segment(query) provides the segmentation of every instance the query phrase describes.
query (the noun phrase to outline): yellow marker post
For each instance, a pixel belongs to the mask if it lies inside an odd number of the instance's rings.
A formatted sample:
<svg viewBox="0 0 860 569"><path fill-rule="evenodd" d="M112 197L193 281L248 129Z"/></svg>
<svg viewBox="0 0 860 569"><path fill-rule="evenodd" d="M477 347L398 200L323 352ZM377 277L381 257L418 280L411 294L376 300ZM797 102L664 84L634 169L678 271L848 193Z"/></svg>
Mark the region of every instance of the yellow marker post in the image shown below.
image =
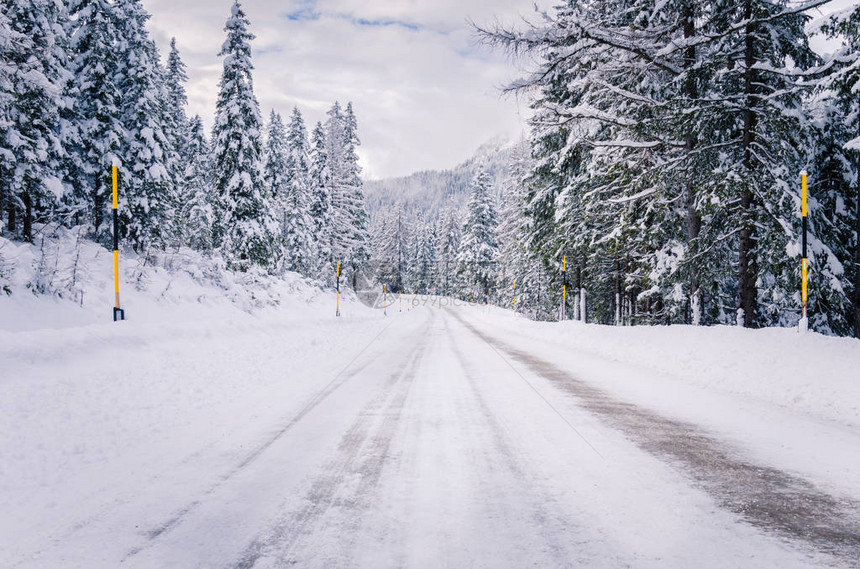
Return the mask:
<svg viewBox="0 0 860 569"><path fill-rule="evenodd" d="M339 308L339 296L340 266L340 262L337 262L336 269L336 318L341 316Z"/></svg>
<svg viewBox="0 0 860 569"><path fill-rule="evenodd" d="M566 305L566 292L567 284L566 263L566 257L567 256L563 257L563 272L564 276L563 287L563 301Z"/></svg>
<svg viewBox="0 0 860 569"><path fill-rule="evenodd" d="M566 255L563 258L563 299L561 311L561 319L564 320L566 315L566 290L568 282L567 280L566 263Z"/></svg>
<svg viewBox="0 0 860 569"><path fill-rule="evenodd" d="M800 330L804 332L808 329L808 315L807 311L808 301L808 265L807 242L808 220L808 199L807 173L804 169L801 173L802 193L802 315L800 325Z"/></svg>
<svg viewBox="0 0 860 569"><path fill-rule="evenodd" d="M517 296L516 294L517 282L518 281L514 280L513 285L513 289L514 295L513 300L514 310L516 313L517 307Z"/></svg>
<svg viewBox="0 0 860 569"><path fill-rule="evenodd" d="M114 231L113 240L114 274L115 286L115 305L113 309L113 321L124 320L124 311L121 307L120 303L119 286L119 257L118 246L119 238L118 231L119 227L118 212L118 171L117 166L112 166L112 206Z"/></svg>

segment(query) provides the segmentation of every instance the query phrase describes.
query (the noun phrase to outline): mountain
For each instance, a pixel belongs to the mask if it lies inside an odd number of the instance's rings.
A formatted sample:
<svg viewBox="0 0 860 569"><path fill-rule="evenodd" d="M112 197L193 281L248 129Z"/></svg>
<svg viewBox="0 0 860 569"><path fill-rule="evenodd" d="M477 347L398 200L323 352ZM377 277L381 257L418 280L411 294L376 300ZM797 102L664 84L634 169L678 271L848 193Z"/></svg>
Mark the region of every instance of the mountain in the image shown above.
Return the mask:
<svg viewBox="0 0 860 569"><path fill-rule="evenodd" d="M402 202L407 212L422 212L429 219L435 219L449 196L459 203L464 204L468 197L470 184L476 173L482 168L486 169L493 181L497 191L500 184L507 174L510 155L515 143L507 139L495 138L482 145L471 158L449 170L430 170L417 172L404 177L364 181L364 188L367 207L372 217Z"/></svg>

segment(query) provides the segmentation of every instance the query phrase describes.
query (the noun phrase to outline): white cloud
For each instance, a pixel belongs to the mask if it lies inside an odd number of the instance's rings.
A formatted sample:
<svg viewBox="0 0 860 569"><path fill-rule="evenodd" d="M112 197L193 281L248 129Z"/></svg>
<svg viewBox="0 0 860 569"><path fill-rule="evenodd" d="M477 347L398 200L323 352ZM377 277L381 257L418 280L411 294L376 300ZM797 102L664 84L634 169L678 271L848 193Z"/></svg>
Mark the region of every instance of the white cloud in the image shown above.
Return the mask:
<svg viewBox="0 0 860 569"><path fill-rule="evenodd" d="M531 16L534 4L529 0L290 0L247 0L242 4L257 38L253 44L255 90L265 117L272 108L285 115L298 105L311 129L335 100L353 102L358 117L362 146L359 153L366 175L373 177L399 176L419 169L449 168L469 156L480 144L497 135L517 136L522 127L517 101L501 98L498 88L517 75L517 70L505 56L477 45L467 22L513 21L521 14ZM150 28L163 53L173 35L189 72L189 110L211 124L222 65L217 55L224 38L223 27L232 2L204 0L143 0L152 17Z"/></svg>

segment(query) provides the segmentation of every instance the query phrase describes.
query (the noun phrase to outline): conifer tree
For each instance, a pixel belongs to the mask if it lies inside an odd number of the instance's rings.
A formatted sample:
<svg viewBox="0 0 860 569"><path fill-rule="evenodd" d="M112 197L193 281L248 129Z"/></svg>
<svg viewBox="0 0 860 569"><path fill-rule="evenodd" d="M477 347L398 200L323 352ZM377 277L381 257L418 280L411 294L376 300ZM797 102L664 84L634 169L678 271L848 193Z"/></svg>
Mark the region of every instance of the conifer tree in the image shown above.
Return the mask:
<svg viewBox="0 0 860 569"><path fill-rule="evenodd" d="M185 64L182 60L176 45L175 36L170 43L170 52L168 56L165 73L165 88L168 96L166 106L169 122L168 137L175 150L181 158L185 156L185 149L186 139L189 135L189 124L186 112L188 101L186 90L184 85L188 80Z"/></svg>
<svg viewBox="0 0 860 569"><path fill-rule="evenodd" d="M385 285L391 293L401 293L406 291L409 279L409 273L411 266L411 258L410 251L411 239L410 224L402 204L398 204L387 213L381 216L374 235L374 250L373 261L376 269L377 279L380 285Z"/></svg>
<svg viewBox="0 0 860 569"><path fill-rule="evenodd" d="M61 180L66 154L62 138L63 132L68 129L62 116L68 104L65 94L66 85L71 79L68 67L68 38L66 34L67 11L63 4L45 0L33 0L26 2L6 2L3 9L6 28L1 48L4 54L0 79L5 101L1 101L3 114L0 118L0 177L0 202L5 202L8 218L7 229L14 233L18 231L16 218L20 215L22 223L20 235L29 242L33 239L33 223L37 215L53 212L65 194L65 188Z"/></svg>
<svg viewBox="0 0 860 569"><path fill-rule="evenodd" d="M279 259L278 230L272 207L272 199L263 182L263 158L262 123L258 103L253 89L250 41L255 37L248 31L249 21L237 0L225 25L227 36L220 53L224 58L224 67L219 88L212 142L215 177L213 202L216 220L214 234L216 246L220 246L231 268L244 271L253 266L276 268Z"/></svg>
<svg viewBox="0 0 860 569"><path fill-rule="evenodd" d="M169 177L173 182L172 189L173 212L170 233L179 237L180 245L188 243L187 228L183 227L187 222L186 214L189 197L187 192L188 186L184 182L192 161L196 160L201 141L192 141L191 124L186 114L188 100L184 84L188 81L185 65L176 46L176 37L170 40L170 50L163 73L162 88L164 95L163 107L164 131L171 150L171 158L168 163Z"/></svg>
<svg viewBox="0 0 860 569"><path fill-rule="evenodd" d="M145 26L150 17L138 0L117 0L114 5L123 40L115 46L119 57L118 87L122 97L119 109L123 130L120 140L119 159L122 184L120 211L122 233L136 250L145 250L149 246L163 247L171 233L177 202L175 181L178 173L178 155L168 135L173 110L165 106L167 92L156 46L149 36Z"/></svg>
<svg viewBox="0 0 860 569"><path fill-rule="evenodd" d="M438 222L437 237L437 243L435 255L435 279L437 288L441 294L450 295L458 292L457 279L457 257L460 247L462 222L459 215L457 206L450 197L444 209Z"/></svg>
<svg viewBox="0 0 860 569"><path fill-rule="evenodd" d="M209 146L201 118L197 115L190 119L185 150L185 167L182 180L182 186L187 197L181 208L182 220L179 225L185 237L184 242L191 247L199 251L210 251L213 247L212 229L214 218L210 197L212 190L212 172Z"/></svg>
<svg viewBox="0 0 860 569"><path fill-rule="evenodd" d="M813 195L820 195L821 206L811 211L823 213L829 223L831 236L827 241L835 251L846 271L842 282L851 307L847 312L847 323L856 338L860 338L860 103L857 98L857 91L860 84L860 7L834 14L824 27L824 32L831 37L840 38L844 43L843 47L832 55L828 63L834 69L825 75L818 85L824 96L822 103L824 109L820 124L824 125L819 143L819 154L812 164L829 166L821 169L825 175L819 175L818 192L813 185ZM838 302L833 302L812 311L812 319L824 317L830 319ZM824 290L836 288L825 282ZM837 325L833 326L835 333L843 332Z"/></svg>
<svg viewBox="0 0 860 569"><path fill-rule="evenodd" d="M360 264L369 258L368 244L367 215L365 207L356 148L359 144L356 119L350 103L344 112L337 101L329 111L325 129L326 153L328 168L328 186L332 201L332 256L334 261L341 260L342 266L353 274Z"/></svg>
<svg viewBox="0 0 860 569"><path fill-rule="evenodd" d="M267 130L264 164L264 180L269 193L279 205L280 212L279 217L283 232L285 225L285 210L289 189L289 150L287 144L286 128L279 113L273 110L270 114Z"/></svg>
<svg viewBox="0 0 860 569"><path fill-rule="evenodd" d="M11 23L5 12L0 12L0 233L4 227L4 215L7 210L7 200L11 201L10 188L1 180L8 180L14 164L14 155L9 148L10 133L14 124L11 114L12 104L14 100L13 83L14 66L9 62L13 61L15 47L18 40L24 38L12 30Z"/></svg>
<svg viewBox="0 0 860 569"><path fill-rule="evenodd" d="M415 224L415 229L413 233L413 243L411 257L412 268L409 281L409 289L419 294L429 294L434 287L435 254L437 242L435 228L435 224L419 218Z"/></svg>
<svg viewBox="0 0 860 569"><path fill-rule="evenodd" d="M317 250L314 232L314 223L310 216L311 211L312 191L310 175L310 149L303 118L298 109L294 107L286 140L287 152L287 190L285 198L284 219L285 260L287 268L306 276L313 276L317 263Z"/></svg>
<svg viewBox="0 0 860 569"><path fill-rule="evenodd" d="M73 0L70 5L72 17L72 71L78 86L75 101L75 114L76 136L70 147L73 157L71 161L73 191L67 206L76 213L79 224L87 221L92 224L96 237L104 243L108 242L110 228L107 222L110 205L111 184L110 168L119 156L124 129L121 116L122 94L117 78L121 66L120 55L116 47L123 39L115 6L105 0Z"/></svg>
<svg viewBox="0 0 860 569"><path fill-rule="evenodd" d="M360 263L369 258L367 225L369 220L366 208L362 181L360 177L361 168L358 164L359 159L356 148L361 144L358 135L358 125L351 101L349 102L344 112L345 170L345 182L348 189L348 209L353 231L352 244L352 255L353 263Z"/></svg>
<svg viewBox="0 0 860 569"><path fill-rule="evenodd" d="M467 208L467 215L462 230L462 238L457 258L458 266L458 276L467 294L473 294L480 298L484 298L494 284L497 271L498 251L498 244L496 236L497 219L494 200L491 190L492 181L486 171L480 170L473 179L470 197Z"/></svg>
<svg viewBox="0 0 860 569"><path fill-rule="evenodd" d="M345 148L342 109L336 101L327 114L327 119L325 123L325 153L327 169L326 184L326 190L331 199L332 208L331 217L331 252L334 261L340 261L345 267L349 248L349 221L347 216L343 186L343 182L345 178L344 167L344 158Z"/></svg>
<svg viewBox="0 0 860 569"><path fill-rule="evenodd" d="M326 138L322 123L318 122L313 131L310 142L309 173L309 180L311 191L310 215L314 224L316 240L317 258L316 275L326 282L332 282L332 276L335 272L332 256L332 199L330 191L329 170Z"/></svg>
<svg viewBox="0 0 860 569"><path fill-rule="evenodd" d="M514 306L513 298L518 294L517 308L521 310L530 306L534 308L532 299L523 297L524 293L529 294L531 281L537 282L533 271L541 265L540 257L532 250L528 241L530 223L526 211L528 195L528 179L531 175L532 167L529 155L531 149L526 141L521 141L514 149L511 156L508 178L504 182L503 199L498 230L499 250L499 273L496 287L499 295L510 308ZM543 282L548 284L548 279Z"/></svg>
<svg viewBox="0 0 860 569"><path fill-rule="evenodd" d="M803 26L810 4L799 6L784 0L759 0L661 3L658 8L648 0L565 3L543 25L523 31L495 30L484 32L487 39L519 53L526 51L543 58L536 73L512 86L513 90L537 88L534 147L537 162L526 209L532 221L530 240L547 263L570 251L581 259L576 273L598 293L591 305L601 321L631 321L641 308L664 321L725 322L737 320L745 326L791 322L798 314L795 252L798 237L796 181L811 128L801 106L808 87L798 80L817 61L808 46ZM832 251L820 241L818 269L825 279L835 277ZM739 309L737 316L722 309L734 302Z"/></svg>

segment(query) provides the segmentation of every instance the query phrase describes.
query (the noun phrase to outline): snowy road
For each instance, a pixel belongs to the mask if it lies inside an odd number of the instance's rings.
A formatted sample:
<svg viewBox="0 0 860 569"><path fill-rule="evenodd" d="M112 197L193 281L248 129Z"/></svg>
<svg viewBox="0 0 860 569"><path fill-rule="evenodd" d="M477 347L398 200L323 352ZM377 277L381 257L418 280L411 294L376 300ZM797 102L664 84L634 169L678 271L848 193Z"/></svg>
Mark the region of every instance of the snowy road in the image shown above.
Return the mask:
<svg viewBox="0 0 860 569"><path fill-rule="evenodd" d="M701 425L684 414L601 382L597 369L608 375L650 375L632 368L538 345L536 340L482 316L480 309L421 308L380 321L311 330L321 337L279 359L276 346L293 332L266 331L266 341L243 341L244 361L265 360L251 375L273 367L271 381L260 380L251 396L237 387L229 398L208 401L185 426L151 426L151 440L35 488L21 487L18 501L8 480L0 497L8 513L0 546L0 567L266 568L273 567L714 567L860 567L860 481L838 469L840 457L802 464L803 443L787 439L796 430L838 442L847 454L860 448L859 430L749 403L737 407L725 396L695 389L683 395L685 409L732 407L731 428L701 412ZM151 358L129 345L128 358L140 378L181 368L185 374L213 358L217 367L222 344L208 352ZM781 434L787 438L775 451L769 442ZM756 420L767 424L745 433Z"/></svg>

